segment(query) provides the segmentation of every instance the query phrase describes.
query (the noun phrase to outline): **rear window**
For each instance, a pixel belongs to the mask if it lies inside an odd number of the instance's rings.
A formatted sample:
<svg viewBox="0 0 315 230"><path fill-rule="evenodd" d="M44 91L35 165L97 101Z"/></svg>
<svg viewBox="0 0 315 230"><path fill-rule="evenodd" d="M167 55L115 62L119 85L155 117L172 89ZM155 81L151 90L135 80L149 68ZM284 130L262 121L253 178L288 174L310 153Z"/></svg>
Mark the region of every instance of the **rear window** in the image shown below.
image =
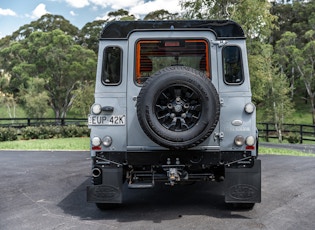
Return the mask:
<svg viewBox="0 0 315 230"><path fill-rule="evenodd" d="M242 62L241 51L240 47L236 46L227 46L223 48L223 64L224 76L224 80L226 84L234 85L238 85L243 83L244 79L243 74L243 67Z"/></svg>
<svg viewBox="0 0 315 230"><path fill-rule="evenodd" d="M175 39L165 39L163 40L141 40L137 42L136 47L136 82L140 84L150 77L155 72L165 67L172 66L187 66L204 72L210 78L210 59L208 50L209 50L207 41L202 39L193 40Z"/></svg>
<svg viewBox="0 0 315 230"><path fill-rule="evenodd" d="M121 81L122 53L122 52L121 48L114 46L109 46L104 49L103 57L102 76L102 80L103 84L108 85L119 85Z"/></svg>

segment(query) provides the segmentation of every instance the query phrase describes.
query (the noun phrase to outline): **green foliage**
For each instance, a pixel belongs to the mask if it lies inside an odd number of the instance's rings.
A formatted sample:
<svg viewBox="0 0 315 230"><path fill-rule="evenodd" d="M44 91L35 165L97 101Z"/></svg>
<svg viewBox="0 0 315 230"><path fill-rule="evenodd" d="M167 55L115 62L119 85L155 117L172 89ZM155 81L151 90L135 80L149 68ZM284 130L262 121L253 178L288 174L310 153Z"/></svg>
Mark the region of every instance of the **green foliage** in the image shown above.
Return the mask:
<svg viewBox="0 0 315 230"><path fill-rule="evenodd" d="M22 139L26 140L33 139L44 139L46 138L41 138L43 135L40 129L42 128L30 126L29 127L23 128L21 131L21 133Z"/></svg>
<svg viewBox="0 0 315 230"><path fill-rule="evenodd" d="M109 12L108 15L110 17L117 17L128 16L129 14L129 12L128 11L123 9L119 9L119 10L113 12Z"/></svg>
<svg viewBox="0 0 315 230"><path fill-rule="evenodd" d="M11 73L11 84L15 85L16 91L23 89L32 97L35 93L31 91L30 87L27 83L33 78L38 78L43 80L46 93L38 94L42 99L49 97L49 103L51 107L55 112L55 118L65 117L67 112L73 103L74 97L73 91L77 89L80 82L94 79L96 67L96 56L94 52L76 44L71 36L67 35L62 31L58 29L50 32L33 32L26 38L20 42L19 49L15 48L16 44L10 45L9 50L0 51L0 54L6 55L9 62L13 61L17 63L13 66L8 66L7 71ZM29 102L29 108L31 103L34 105L34 102ZM18 79L24 79L22 82ZM24 96L23 100L26 101ZM21 60L16 62L16 60Z"/></svg>
<svg viewBox="0 0 315 230"><path fill-rule="evenodd" d="M143 20L176 20L180 19L180 15L178 13L174 13L174 14L169 12L169 11L161 9L162 10L157 10L149 13L145 16Z"/></svg>
<svg viewBox="0 0 315 230"><path fill-rule="evenodd" d="M246 35L248 38L255 39L259 41L264 42L268 40L272 31L277 28L274 23L276 21L276 17L270 13L271 4L267 1L255 0L244 0L242 1L230 1L233 2L237 2L237 4L231 9L230 18L236 21L241 25L244 30Z"/></svg>
<svg viewBox="0 0 315 230"><path fill-rule="evenodd" d="M292 101L290 100L289 93L289 88L288 79L272 65L272 57L273 49L271 45L268 46L266 46L261 55L264 61L264 71L266 82L265 86L265 90L264 101L261 102L261 108L263 108L264 122L270 122L274 123L280 143L283 140L282 133L284 129L283 125L286 117L291 117L294 110Z"/></svg>
<svg viewBox="0 0 315 230"><path fill-rule="evenodd" d="M0 100L1 104L2 104L6 107L8 116L11 118L15 118L16 116L17 105L16 101L13 96L14 95L8 94L4 94L0 96Z"/></svg>
<svg viewBox="0 0 315 230"><path fill-rule="evenodd" d="M65 34L67 34L71 36L76 36L78 33L78 28L73 25L67 20L62 16L58 15L45 14L42 17L35 21L33 21L29 24L22 26L16 31L12 34L12 40L22 40L30 36L34 31L47 32L52 31L58 29L62 30Z"/></svg>
<svg viewBox="0 0 315 230"><path fill-rule="evenodd" d="M272 52L272 48L270 45L259 43L261 42L254 42L256 43L252 43L251 48L254 49L249 52L252 53L248 55L248 63L251 79L250 77L252 92L252 98L255 104L258 105L263 102L265 101L266 91L266 90L268 86L268 77L267 73L269 72L271 67L270 58L270 52Z"/></svg>
<svg viewBox="0 0 315 230"><path fill-rule="evenodd" d="M272 14L278 17L278 20L275 22L279 30L273 30L272 37L273 38L272 42L273 46L277 41L281 39L281 37L285 32L289 31L294 33L298 35L297 40L297 44L303 45L305 42L303 36L308 30L313 29L314 31L315 19L315 0L309 1L296 1L292 4L273 4L271 11Z"/></svg>
<svg viewBox="0 0 315 230"><path fill-rule="evenodd" d="M290 99L288 94L289 92L289 88L283 86L288 86L288 82L286 77L282 74L278 74L274 71L270 72L270 73L266 89L265 101L264 101L263 105L265 108L265 117L266 121L278 123L283 123L284 117L292 115L293 110L293 105Z"/></svg>
<svg viewBox="0 0 315 230"><path fill-rule="evenodd" d="M59 138L82 137L86 137L89 136L89 131L88 127L84 126L68 125L70 126L29 126L21 129L21 138L25 140L34 139L40 139Z"/></svg>
<svg viewBox="0 0 315 230"><path fill-rule="evenodd" d="M36 78L30 78L28 81L28 87L24 88L21 86L19 94L21 96L19 97L20 103L23 107L27 117L32 118L44 118L49 108L48 104L49 98L47 91L45 91L44 87L45 83L44 79Z"/></svg>
<svg viewBox="0 0 315 230"><path fill-rule="evenodd" d="M96 53L98 53L98 49L99 37L102 30L106 21L104 20L95 20L97 21L90 22L83 26L83 27L80 31L78 37L78 43L83 46L94 51Z"/></svg>
<svg viewBox="0 0 315 230"><path fill-rule="evenodd" d="M3 118L10 118L25 117L25 113L24 110L21 105L17 104L12 107L11 108L9 104L4 103L3 97L2 100L0 96L0 117Z"/></svg>
<svg viewBox="0 0 315 230"><path fill-rule="evenodd" d="M299 143L300 139L300 135L296 133L290 133L286 136L286 140L287 139L289 143L295 144Z"/></svg>
<svg viewBox="0 0 315 230"><path fill-rule="evenodd" d="M119 9L119 10L111 12L108 13L108 18L109 16L110 20L114 20L127 21L132 21L136 19L134 15L130 15L128 11L123 9Z"/></svg>
<svg viewBox="0 0 315 230"><path fill-rule="evenodd" d="M282 35L280 40L276 42L276 47L277 55L275 55L275 59L278 64L285 73L292 72L291 79L297 78L303 82L310 102L311 110L313 118L313 124L315 124L315 61L315 30L308 30L304 35L305 41L304 46L300 44L297 34L293 32L286 32Z"/></svg>
<svg viewBox="0 0 315 230"><path fill-rule="evenodd" d="M72 112L72 110L76 114L81 117L87 117L90 111L90 108L94 101L94 85L95 85L94 81L89 82L87 81L81 83L77 90L74 91L75 99L72 106L70 111Z"/></svg>
<svg viewBox="0 0 315 230"><path fill-rule="evenodd" d="M89 136L89 129L86 127L77 126L73 125L68 125L70 126L63 126L62 131L62 137L85 137Z"/></svg>
<svg viewBox="0 0 315 230"><path fill-rule="evenodd" d="M1 128L0 126L0 141L12 141L17 140L18 134L16 129L12 128Z"/></svg>
<svg viewBox="0 0 315 230"><path fill-rule="evenodd" d="M229 19L237 21L243 28L247 37L252 38L259 38L260 40L268 38L271 32L271 30L275 28L273 22L275 21L276 17L270 14L269 10L271 6L268 1L254 0L232 1L234 0L227 1L207 0L209 1L199 0L181 0L180 2L182 7L185 11L184 16L190 19Z"/></svg>

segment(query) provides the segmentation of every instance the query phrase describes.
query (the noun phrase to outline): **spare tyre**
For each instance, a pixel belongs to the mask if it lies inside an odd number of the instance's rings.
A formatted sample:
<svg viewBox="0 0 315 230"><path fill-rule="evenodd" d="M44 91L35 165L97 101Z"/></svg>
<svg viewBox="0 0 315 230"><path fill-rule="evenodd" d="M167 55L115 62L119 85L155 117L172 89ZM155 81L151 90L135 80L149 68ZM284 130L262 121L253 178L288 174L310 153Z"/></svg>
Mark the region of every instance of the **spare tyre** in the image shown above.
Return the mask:
<svg viewBox="0 0 315 230"><path fill-rule="evenodd" d="M137 115L139 123L146 135L156 143L162 146L172 149L185 149L193 147L201 143L212 133L216 126L220 115L220 104L218 95L216 90L209 78L201 72L189 67L181 66L171 66L160 70L154 74L145 82L137 98Z"/></svg>

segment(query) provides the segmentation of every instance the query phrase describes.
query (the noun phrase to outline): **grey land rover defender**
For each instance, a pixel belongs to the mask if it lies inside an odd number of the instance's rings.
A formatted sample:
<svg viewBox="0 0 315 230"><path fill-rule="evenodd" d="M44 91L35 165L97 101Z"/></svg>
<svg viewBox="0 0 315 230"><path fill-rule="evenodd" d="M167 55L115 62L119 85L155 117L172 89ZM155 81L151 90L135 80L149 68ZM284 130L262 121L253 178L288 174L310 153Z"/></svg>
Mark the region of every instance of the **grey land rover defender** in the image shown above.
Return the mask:
<svg viewBox="0 0 315 230"><path fill-rule="evenodd" d="M198 182L219 182L224 183L225 202L250 208L261 201L261 162L258 158L258 151L255 107L251 101L251 92L244 30L236 23L229 20L189 20L185 21L114 21L106 24L100 36L95 92L95 102L92 106L88 121L90 130L92 167L92 185L87 187L87 201L95 203L101 209L123 202L123 183L131 189L140 189L153 188L157 182L172 186L183 183Z"/></svg>

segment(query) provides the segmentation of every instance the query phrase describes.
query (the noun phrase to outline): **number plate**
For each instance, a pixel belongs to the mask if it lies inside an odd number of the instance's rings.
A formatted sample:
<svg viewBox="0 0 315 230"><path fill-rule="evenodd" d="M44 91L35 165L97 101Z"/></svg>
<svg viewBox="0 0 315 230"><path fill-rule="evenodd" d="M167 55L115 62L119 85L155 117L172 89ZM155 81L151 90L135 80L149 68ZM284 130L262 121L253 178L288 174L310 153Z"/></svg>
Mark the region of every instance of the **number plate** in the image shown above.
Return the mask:
<svg viewBox="0 0 315 230"><path fill-rule="evenodd" d="M88 120L88 125L125 125L126 120L126 116L124 115L98 115L100 116L94 115L89 115Z"/></svg>

